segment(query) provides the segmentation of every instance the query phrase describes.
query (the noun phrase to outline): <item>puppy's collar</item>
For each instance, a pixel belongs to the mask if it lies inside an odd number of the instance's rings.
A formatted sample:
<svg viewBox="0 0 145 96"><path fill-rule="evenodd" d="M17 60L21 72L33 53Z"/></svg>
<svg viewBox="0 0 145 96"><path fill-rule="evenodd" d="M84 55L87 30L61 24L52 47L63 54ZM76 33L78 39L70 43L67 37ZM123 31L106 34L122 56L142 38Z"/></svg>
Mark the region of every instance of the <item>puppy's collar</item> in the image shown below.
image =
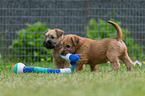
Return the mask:
<svg viewBox="0 0 145 96"><path fill-rule="evenodd" d="M62 48L61 44L59 47L55 48L57 50L61 48Z"/></svg>

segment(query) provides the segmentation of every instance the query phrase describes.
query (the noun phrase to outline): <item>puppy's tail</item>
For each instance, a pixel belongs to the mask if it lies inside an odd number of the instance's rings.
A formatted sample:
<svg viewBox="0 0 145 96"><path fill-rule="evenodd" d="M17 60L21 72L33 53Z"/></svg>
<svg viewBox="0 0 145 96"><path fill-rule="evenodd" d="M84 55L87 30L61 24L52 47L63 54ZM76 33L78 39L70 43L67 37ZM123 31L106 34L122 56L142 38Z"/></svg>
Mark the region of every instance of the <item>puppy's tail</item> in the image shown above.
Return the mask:
<svg viewBox="0 0 145 96"><path fill-rule="evenodd" d="M110 21L107 22L111 24L116 28L117 32L117 36L116 39L120 41L120 39L121 41L123 36L122 31L120 27L117 23Z"/></svg>

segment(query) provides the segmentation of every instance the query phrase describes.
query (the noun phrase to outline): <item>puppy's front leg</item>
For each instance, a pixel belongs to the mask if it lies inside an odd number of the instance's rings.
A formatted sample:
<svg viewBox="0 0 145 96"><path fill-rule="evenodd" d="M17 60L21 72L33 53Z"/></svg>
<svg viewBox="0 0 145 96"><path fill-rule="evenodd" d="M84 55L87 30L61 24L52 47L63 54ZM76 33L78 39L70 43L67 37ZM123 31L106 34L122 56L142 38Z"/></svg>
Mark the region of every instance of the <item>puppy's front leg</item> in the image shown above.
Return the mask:
<svg viewBox="0 0 145 96"><path fill-rule="evenodd" d="M74 69L74 72L82 70L83 65L87 63L87 59L79 59L76 63L76 65Z"/></svg>

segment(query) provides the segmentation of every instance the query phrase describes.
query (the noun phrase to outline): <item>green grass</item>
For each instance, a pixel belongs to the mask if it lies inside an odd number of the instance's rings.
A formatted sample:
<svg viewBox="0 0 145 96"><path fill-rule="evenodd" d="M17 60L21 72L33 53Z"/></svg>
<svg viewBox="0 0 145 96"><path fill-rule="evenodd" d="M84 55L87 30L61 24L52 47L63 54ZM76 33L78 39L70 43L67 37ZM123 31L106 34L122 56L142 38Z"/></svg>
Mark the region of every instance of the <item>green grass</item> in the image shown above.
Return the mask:
<svg viewBox="0 0 145 96"><path fill-rule="evenodd" d="M121 68L116 72L111 72L111 65L109 64L103 64L98 66L98 72L90 72L89 70L89 66L86 66L86 69L85 69L80 72L68 74L53 74L41 73L39 74L35 73L31 73L15 74L12 70L11 62L10 62L6 64L0 64L0 96L145 96L145 66L143 65L142 67L136 66L132 72L126 71L126 67L121 65ZM52 68L55 66L51 63L51 64L44 63L43 62L39 63L34 63L28 66L36 66Z"/></svg>

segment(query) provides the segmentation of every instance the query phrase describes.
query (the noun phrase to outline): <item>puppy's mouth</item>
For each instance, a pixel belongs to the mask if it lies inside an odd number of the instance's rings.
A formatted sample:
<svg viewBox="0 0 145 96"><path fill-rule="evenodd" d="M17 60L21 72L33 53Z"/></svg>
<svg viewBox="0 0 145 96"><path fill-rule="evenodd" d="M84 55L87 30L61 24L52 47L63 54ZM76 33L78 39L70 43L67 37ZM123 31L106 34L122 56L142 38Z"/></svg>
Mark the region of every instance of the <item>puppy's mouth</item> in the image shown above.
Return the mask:
<svg viewBox="0 0 145 96"><path fill-rule="evenodd" d="M55 44L51 41L46 41L48 42L44 41L43 44L43 46L47 48L47 49L51 49L55 48Z"/></svg>
<svg viewBox="0 0 145 96"><path fill-rule="evenodd" d="M71 54L75 54L77 52L72 52L68 50L66 50L68 51L64 50L60 52L61 55L65 55L69 53Z"/></svg>

